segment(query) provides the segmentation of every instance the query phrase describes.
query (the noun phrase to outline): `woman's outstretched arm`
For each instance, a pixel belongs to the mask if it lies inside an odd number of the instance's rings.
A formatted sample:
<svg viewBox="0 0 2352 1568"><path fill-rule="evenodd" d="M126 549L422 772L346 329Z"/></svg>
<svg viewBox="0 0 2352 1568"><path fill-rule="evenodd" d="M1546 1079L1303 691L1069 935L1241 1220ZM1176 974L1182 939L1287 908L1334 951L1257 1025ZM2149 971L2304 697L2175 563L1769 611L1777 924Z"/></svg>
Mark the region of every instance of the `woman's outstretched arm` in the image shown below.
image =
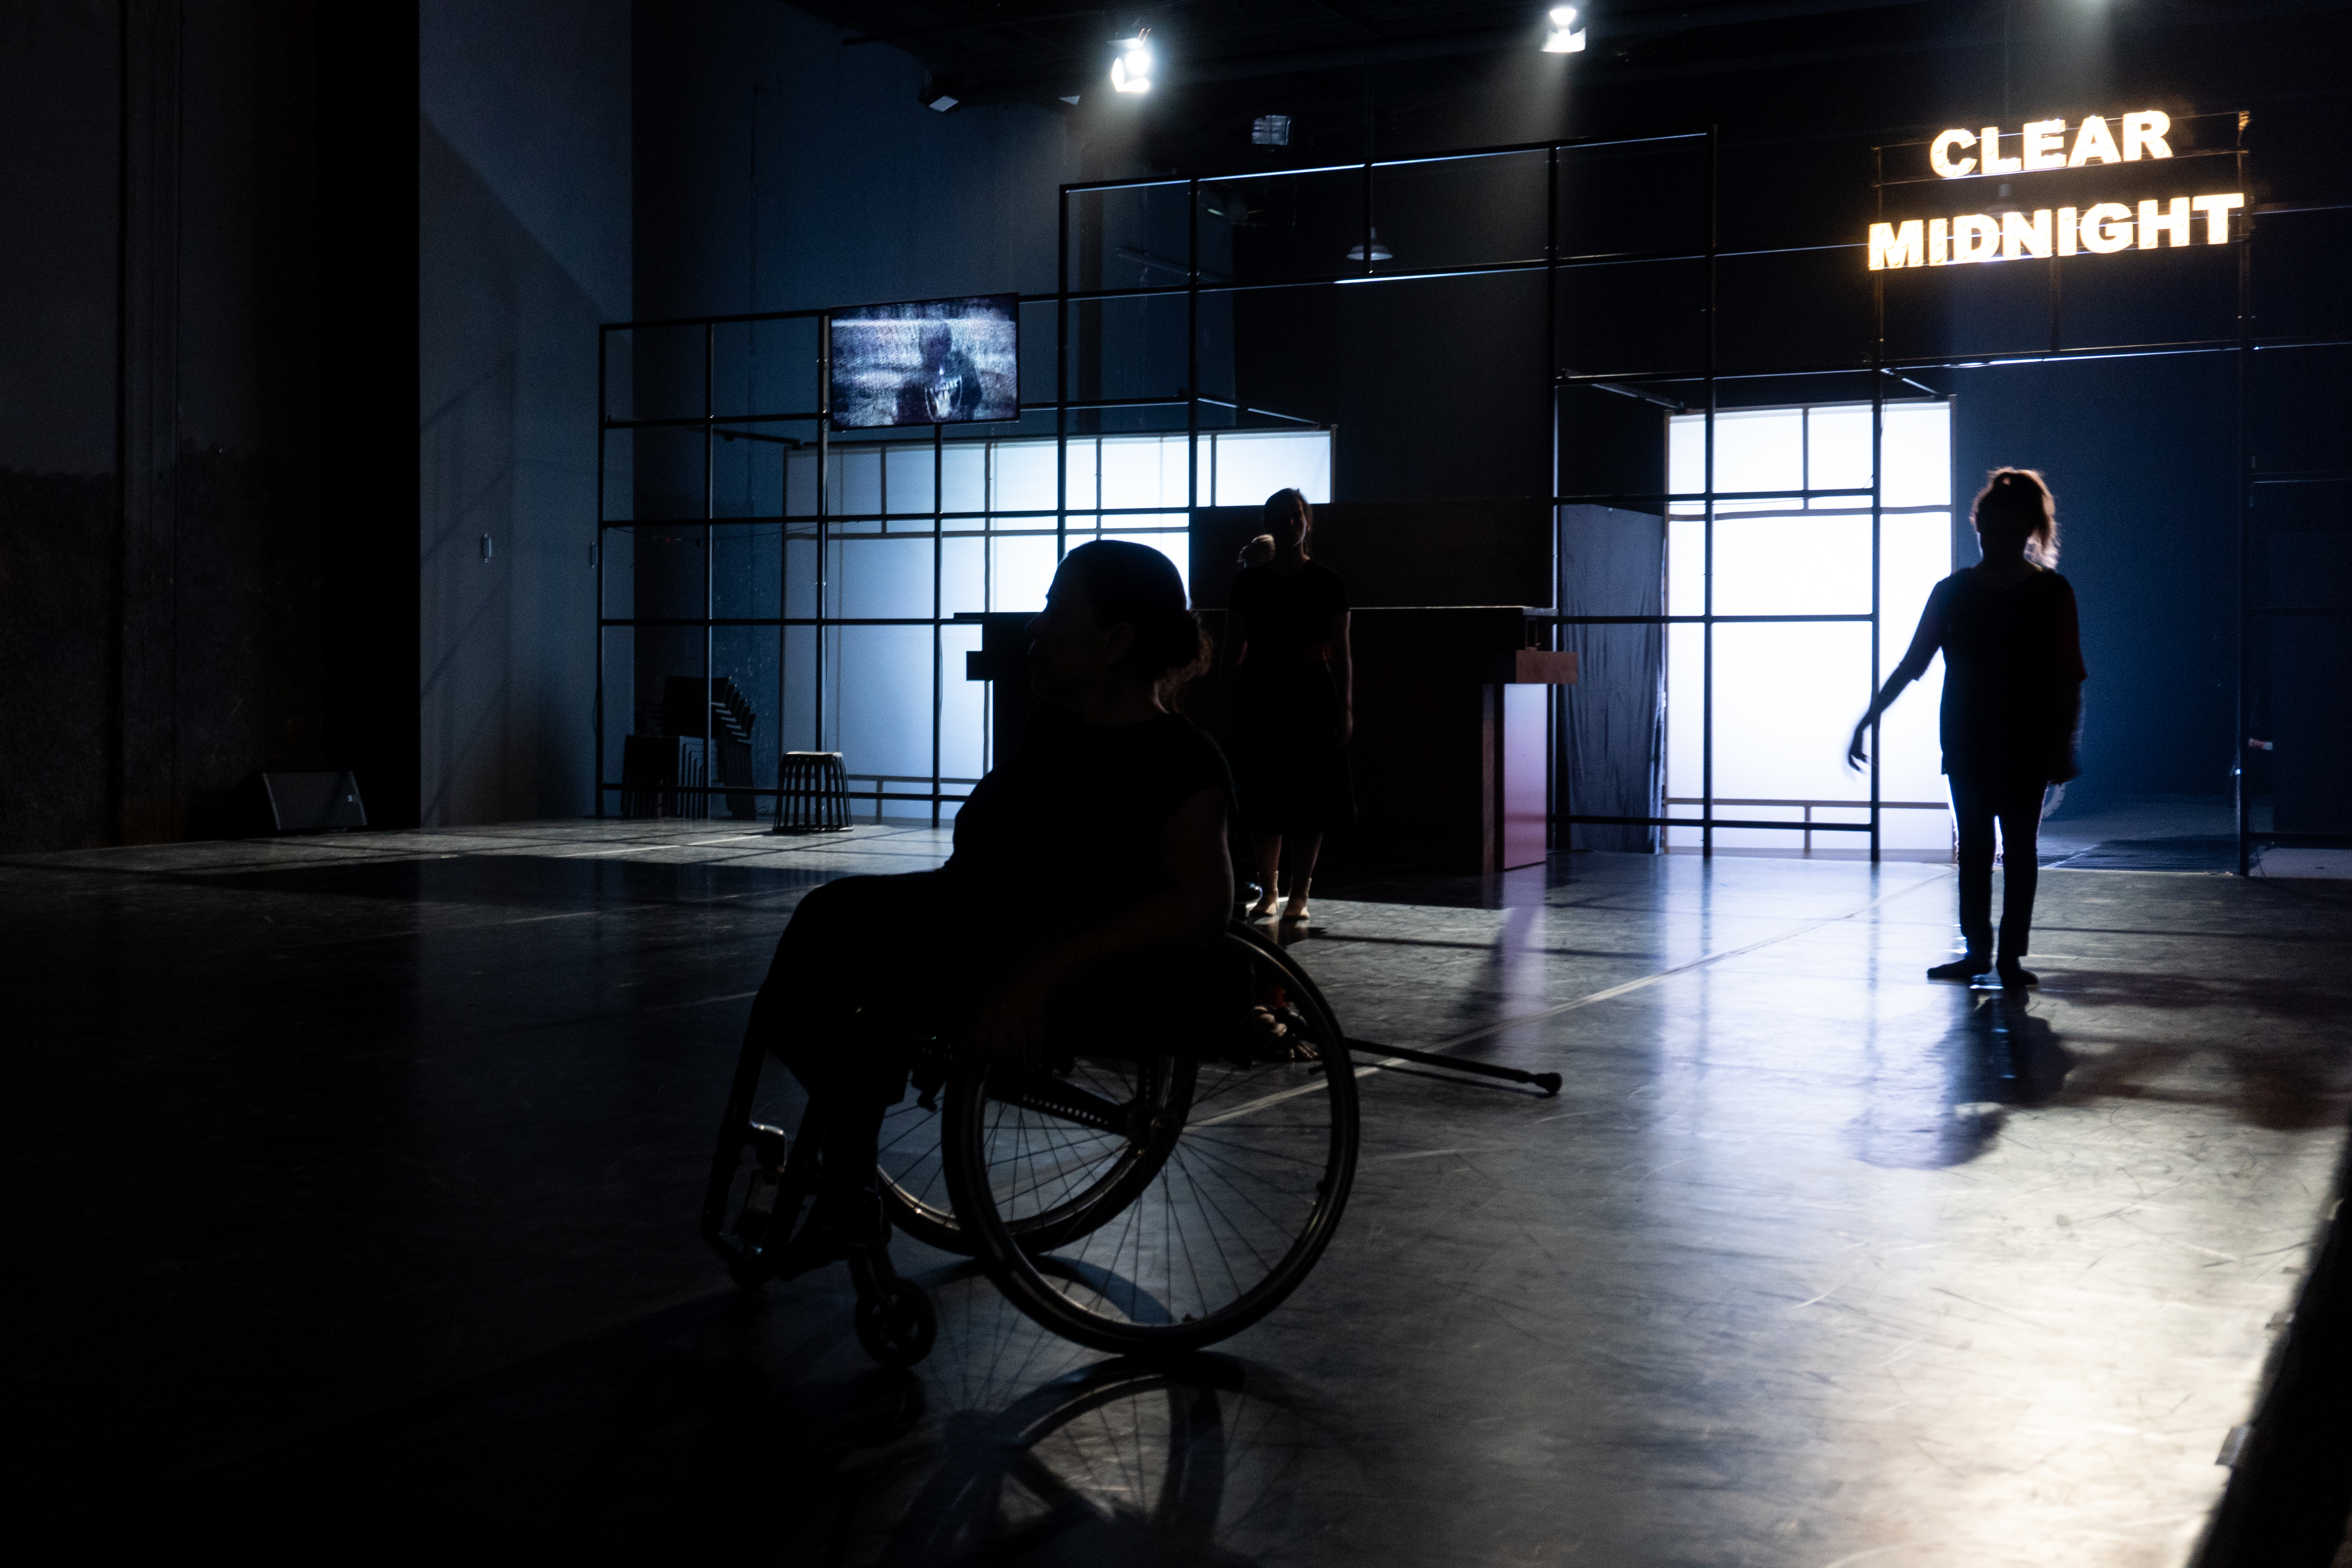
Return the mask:
<svg viewBox="0 0 2352 1568"><path fill-rule="evenodd" d="M992 991L982 1006L977 1034L980 1049L997 1059L1033 1059L1043 1036L1054 994L1067 984L1130 959L1207 942L1224 930L1232 912L1235 887L1227 849L1227 794L1223 787L1205 787L1189 796L1159 831L1163 886L1143 900L1064 931L1036 945Z"/></svg>
<svg viewBox="0 0 2352 1568"><path fill-rule="evenodd" d="M1904 689L1925 674L1927 665L1941 646L1946 633L1945 590L1941 584L1931 593L1906 653L1880 689L1853 732L1847 755L1848 767L1858 768L1867 763L1869 730Z"/></svg>

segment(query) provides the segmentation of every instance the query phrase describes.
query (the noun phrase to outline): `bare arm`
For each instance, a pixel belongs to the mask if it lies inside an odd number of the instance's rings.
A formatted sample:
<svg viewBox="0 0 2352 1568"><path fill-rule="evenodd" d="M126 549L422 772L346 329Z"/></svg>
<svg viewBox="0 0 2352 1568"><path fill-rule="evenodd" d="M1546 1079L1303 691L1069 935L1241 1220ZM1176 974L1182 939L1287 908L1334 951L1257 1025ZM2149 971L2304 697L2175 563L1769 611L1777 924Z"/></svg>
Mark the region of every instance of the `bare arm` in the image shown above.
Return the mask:
<svg viewBox="0 0 2352 1568"><path fill-rule="evenodd" d="M1350 639L1350 614L1345 611L1328 618L1325 640L1332 651L1332 669L1339 710L1334 739L1336 745L1347 745L1352 737L1352 656Z"/></svg>
<svg viewBox="0 0 2352 1568"><path fill-rule="evenodd" d="M1939 590L1931 594L1905 656L1876 693L1868 709L1854 729L1847 755L1848 766L1857 768L1868 761L1867 741L1869 730L1906 687L1920 678L1942 644L1947 630L1943 593Z"/></svg>
<svg viewBox="0 0 2352 1568"><path fill-rule="evenodd" d="M1055 992L1069 983L1137 957L1205 942L1223 931L1231 915L1235 886L1227 849L1225 791L1207 786L1190 796L1160 828L1159 847L1164 884L1159 890L1099 920L1066 928L1039 944L996 986L983 1005L977 1033L981 1049L996 1058L1035 1060Z"/></svg>

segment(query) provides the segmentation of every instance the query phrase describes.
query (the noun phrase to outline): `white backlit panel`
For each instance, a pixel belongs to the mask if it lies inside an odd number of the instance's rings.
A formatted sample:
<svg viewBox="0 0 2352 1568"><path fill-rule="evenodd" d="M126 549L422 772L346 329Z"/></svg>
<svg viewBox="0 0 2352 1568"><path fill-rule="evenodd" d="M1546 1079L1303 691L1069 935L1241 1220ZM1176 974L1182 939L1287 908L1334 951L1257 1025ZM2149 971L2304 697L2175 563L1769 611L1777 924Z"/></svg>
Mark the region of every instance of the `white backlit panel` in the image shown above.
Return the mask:
<svg viewBox="0 0 2352 1568"><path fill-rule="evenodd" d="M949 444L943 455L941 471L942 510L951 512L978 512L986 510L987 451L980 443ZM967 519L950 525L957 529L977 529L979 521Z"/></svg>
<svg viewBox="0 0 2352 1568"><path fill-rule="evenodd" d="M1862 622L1717 624L1714 633L1712 788L1717 818L1867 823L1868 776L1844 767L1845 742L1872 693L1871 627ZM1873 518L1867 495L1717 503L1713 530L1713 612L1718 616L1868 615L1872 608ZM1884 406L1884 510L1877 518L1880 675L1892 668L1906 648L1929 590L1950 571L1949 404L1925 400ZM1717 416L1715 479L1717 490L1867 489L1872 482L1870 405L1736 411ZM1881 800L1939 803L1945 797L1936 730L1942 674L1938 660L1882 722ZM1666 793L1670 802L1705 793L1705 630L1675 626L1667 633ZM1707 528L1703 503L1680 501L1668 509L1668 614L1698 615L1707 609ZM1668 487L1678 493L1704 488L1705 417L1684 414L1669 420ZM1887 849L1948 850L1948 813L1941 809L1884 811L1881 843ZM1717 830L1718 847L1800 851L1801 835L1765 829ZM1814 849L1866 849L1863 834L1816 834ZM1670 848L1697 847L1701 835L1680 827L1666 830ZM1668 805L1667 816L1696 819L1698 805Z"/></svg>
<svg viewBox="0 0 2352 1568"><path fill-rule="evenodd" d="M1287 488L1298 489L1313 505L1330 500L1331 435L1324 431L1219 432L1204 455L1213 471L1213 485L1203 484L1204 492L1213 489L1215 506L1259 505L1276 491Z"/></svg>
<svg viewBox="0 0 2352 1568"><path fill-rule="evenodd" d="M991 510L997 511L1052 511L1059 502L1055 473L1056 448L1054 441L994 443L992 447ZM1034 526L1024 521L1009 526Z"/></svg>
<svg viewBox="0 0 2352 1568"><path fill-rule="evenodd" d="M886 511L892 518L922 518L927 522L932 509L934 451L928 443L920 445L900 444L887 449L885 473Z"/></svg>
<svg viewBox="0 0 2352 1568"><path fill-rule="evenodd" d="M1887 476L1881 502L1887 508L1951 505L1949 403L1924 402L1889 405L1885 410L1883 442Z"/></svg>
<svg viewBox="0 0 2352 1568"><path fill-rule="evenodd" d="M1866 489L1872 483L1870 406L1866 405L1816 407L1807 412L1808 464L1807 488L1814 489ZM1810 499L1805 505L1811 510L1866 510L1871 502L1867 495L1840 497L1825 496Z"/></svg>
<svg viewBox="0 0 2352 1568"><path fill-rule="evenodd" d="M1188 505L1190 501L1186 468L1191 447L1187 437L1105 437L1101 443L1104 508L1121 508Z"/></svg>
<svg viewBox="0 0 2352 1568"><path fill-rule="evenodd" d="M930 767L930 710L933 665L931 627L923 626L845 626L830 629L828 638L836 653L828 665L835 689L829 700L838 745L858 773L929 777Z"/></svg>
<svg viewBox="0 0 2352 1568"><path fill-rule="evenodd" d="M992 575L990 609L999 611L1042 611L1057 565L1056 540L1049 533L992 539Z"/></svg>
<svg viewBox="0 0 2352 1568"><path fill-rule="evenodd" d="M1804 486L1801 412L1793 408L1719 413L1716 419L1715 488L1718 492L1800 489ZM1718 501L1717 511L1780 509L1797 504L1787 500ZM1703 443L1704 429L1696 433Z"/></svg>
<svg viewBox="0 0 2352 1568"><path fill-rule="evenodd" d="M1869 514L1801 514L1795 516L1718 516L1715 528L1715 614L1721 615L1869 614L1870 610L1871 540ZM1703 535L1703 523L1676 521L1675 527Z"/></svg>

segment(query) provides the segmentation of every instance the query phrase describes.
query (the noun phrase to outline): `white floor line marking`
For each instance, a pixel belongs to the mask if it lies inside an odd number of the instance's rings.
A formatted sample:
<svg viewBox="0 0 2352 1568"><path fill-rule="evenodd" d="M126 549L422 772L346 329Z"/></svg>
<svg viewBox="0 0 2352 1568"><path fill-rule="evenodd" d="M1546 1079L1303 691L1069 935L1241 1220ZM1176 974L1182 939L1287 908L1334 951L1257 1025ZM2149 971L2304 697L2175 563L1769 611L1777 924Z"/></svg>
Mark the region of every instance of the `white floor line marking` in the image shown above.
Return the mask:
<svg viewBox="0 0 2352 1568"><path fill-rule="evenodd" d="M1421 1049L1436 1053L1637 991L1669 979L1858 917L1883 905L1948 879L1951 873L1942 871L1847 912L1805 923L1784 932L1591 993L1538 1012L1500 1021L1445 1039ZM1298 1096L1314 1092L1320 1086L1310 1084L1252 1100L1220 1115L1191 1125L1213 1126ZM1359 1079L1381 1069L1410 1066L1406 1058L1391 1058L1357 1067L1354 1074Z"/></svg>
<svg viewBox="0 0 2352 1568"><path fill-rule="evenodd" d="M636 1010L639 1014L714 1005L757 996L757 991L743 992L655 1005Z"/></svg>

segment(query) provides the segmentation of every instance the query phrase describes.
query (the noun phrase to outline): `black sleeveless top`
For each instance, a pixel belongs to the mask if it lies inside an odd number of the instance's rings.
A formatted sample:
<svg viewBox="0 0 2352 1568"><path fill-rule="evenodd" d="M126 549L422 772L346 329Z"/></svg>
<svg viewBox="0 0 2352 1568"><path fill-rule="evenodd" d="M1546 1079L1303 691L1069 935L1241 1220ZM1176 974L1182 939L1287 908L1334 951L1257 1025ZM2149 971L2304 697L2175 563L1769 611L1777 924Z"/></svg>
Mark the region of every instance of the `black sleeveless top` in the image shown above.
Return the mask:
<svg viewBox="0 0 2352 1568"><path fill-rule="evenodd" d="M1249 649L1244 669L1299 661L1326 639L1329 618L1350 609L1339 576L1331 569L1309 558L1296 573L1278 574L1270 563L1250 566L1234 581L1230 605L1242 614Z"/></svg>

